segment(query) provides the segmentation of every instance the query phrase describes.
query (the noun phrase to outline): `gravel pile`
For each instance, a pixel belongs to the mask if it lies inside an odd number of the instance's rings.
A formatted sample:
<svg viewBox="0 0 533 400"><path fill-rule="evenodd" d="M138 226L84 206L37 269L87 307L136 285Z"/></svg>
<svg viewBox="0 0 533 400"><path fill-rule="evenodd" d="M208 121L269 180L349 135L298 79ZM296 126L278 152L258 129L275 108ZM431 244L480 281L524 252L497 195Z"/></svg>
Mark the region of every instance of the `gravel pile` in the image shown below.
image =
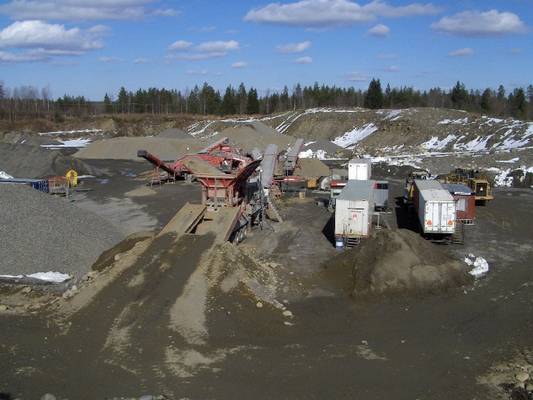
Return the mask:
<svg viewBox="0 0 533 400"><path fill-rule="evenodd" d="M192 139L192 136L180 129L176 128L169 128L164 130L157 134L157 137L161 138L182 139Z"/></svg>
<svg viewBox="0 0 533 400"><path fill-rule="evenodd" d="M72 275L75 279L84 276L102 252L112 247L123 239L123 235L105 220L94 214L78 208L64 199L45 194L25 186L4 184L0 186L0 275L16 275L55 271Z"/></svg>
<svg viewBox="0 0 533 400"><path fill-rule="evenodd" d="M331 260L327 267L342 270L351 270L353 275L353 289L352 293L355 298L360 297L392 295L399 294L418 294L428 292L432 293L451 288L465 285L472 282L472 278L463 264L450 256L437 246L422 238L419 234L404 229L376 231L370 239L365 240L358 246L342 253Z"/></svg>
<svg viewBox="0 0 533 400"><path fill-rule="evenodd" d="M271 132L264 130L260 132L254 129L254 127L250 125L236 125L236 126L224 129L224 130L213 137L212 140L217 140L223 137L228 137L232 143L245 150L250 151L256 148L263 150L270 144L274 144L278 145L279 151L284 150L295 141L293 137Z"/></svg>
<svg viewBox="0 0 533 400"><path fill-rule="evenodd" d="M81 160L65 155L58 151L41 148L42 147L22 144L14 144L0 143L0 170L4 171L16 178L39 178L59 175L64 176L67 171L72 168L76 170L80 175L92 175L96 176L101 175L102 171L92 167Z"/></svg>
<svg viewBox="0 0 533 400"><path fill-rule="evenodd" d="M189 153L194 153L202 149L207 143L197 139L174 139L154 137L118 137L111 139L107 139L93 142L76 153L75 157L83 159L104 159L127 160L140 160L137 156L137 151L142 149L154 154L165 161L173 161L182 156Z"/></svg>

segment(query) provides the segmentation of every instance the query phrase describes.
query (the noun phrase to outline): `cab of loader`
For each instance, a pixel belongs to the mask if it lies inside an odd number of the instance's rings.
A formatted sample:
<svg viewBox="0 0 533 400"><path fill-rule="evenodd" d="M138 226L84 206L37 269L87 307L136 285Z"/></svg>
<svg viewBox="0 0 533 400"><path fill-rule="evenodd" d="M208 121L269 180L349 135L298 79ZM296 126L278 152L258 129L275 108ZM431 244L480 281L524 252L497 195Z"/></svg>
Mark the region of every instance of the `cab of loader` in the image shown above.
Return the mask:
<svg viewBox="0 0 533 400"><path fill-rule="evenodd" d="M405 182L404 193L404 203L407 204L413 201L414 184L414 180L426 180L430 178L430 173L425 170L412 170L406 178Z"/></svg>

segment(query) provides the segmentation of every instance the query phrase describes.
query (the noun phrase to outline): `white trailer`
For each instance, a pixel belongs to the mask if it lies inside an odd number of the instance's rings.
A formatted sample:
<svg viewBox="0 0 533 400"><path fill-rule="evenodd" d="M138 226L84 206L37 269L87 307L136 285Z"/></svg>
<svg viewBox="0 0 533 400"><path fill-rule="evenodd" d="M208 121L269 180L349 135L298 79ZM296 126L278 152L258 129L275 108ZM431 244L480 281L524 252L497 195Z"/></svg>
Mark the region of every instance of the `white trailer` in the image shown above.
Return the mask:
<svg viewBox="0 0 533 400"><path fill-rule="evenodd" d="M335 207L335 239L337 247L349 247L357 243L361 238L369 236L371 230L372 218L374 207L373 192L374 181L370 181L350 180L346 185L339 196L336 198Z"/></svg>
<svg viewBox="0 0 533 400"><path fill-rule="evenodd" d="M441 183L435 180L415 180L415 189L414 204L420 223L421 228L424 235L443 238L450 237L455 233L456 215L455 201L449 192L443 187Z"/></svg>
<svg viewBox="0 0 533 400"><path fill-rule="evenodd" d="M349 161L348 168L348 180L371 180L371 159L353 159Z"/></svg>

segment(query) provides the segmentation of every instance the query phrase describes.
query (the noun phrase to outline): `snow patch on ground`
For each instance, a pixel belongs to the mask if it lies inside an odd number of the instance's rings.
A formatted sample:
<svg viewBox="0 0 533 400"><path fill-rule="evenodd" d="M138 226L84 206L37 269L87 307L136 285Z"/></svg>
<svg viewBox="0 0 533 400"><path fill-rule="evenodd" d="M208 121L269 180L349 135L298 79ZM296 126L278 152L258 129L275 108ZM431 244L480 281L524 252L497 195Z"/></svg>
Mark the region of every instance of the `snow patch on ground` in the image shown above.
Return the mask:
<svg viewBox="0 0 533 400"><path fill-rule="evenodd" d="M48 272L40 272L27 275L0 275L0 278L9 279L18 279L29 278L51 283L62 283L71 279L70 275L58 272L54 272L50 271Z"/></svg>
<svg viewBox="0 0 533 400"><path fill-rule="evenodd" d="M333 140L332 142L337 145L344 148L350 148L370 135L379 129L372 123L368 123L359 128L355 128L351 131L349 131L338 137Z"/></svg>
<svg viewBox="0 0 533 400"><path fill-rule="evenodd" d="M103 133L103 129L85 129L81 130L60 131L45 132L41 132L37 135L44 136L57 136L75 134L86 134Z"/></svg>
<svg viewBox="0 0 533 400"><path fill-rule="evenodd" d="M496 160L497 163L514 163L518 161L519 161L519 157L515 157L517 158L513 158L508 160Z"/></svg>
<svg viewBox="0 0 533 400"><path fill-rule="evenodd" d="M466 143L455 143L454 148L455 149L460 149L469 151L474 152L482 151L486 150L486 147L488 142L492 136L493 135L489 135L485 137L480 136L476 136L476 138Z"/></svg>
<svg viewBox="0 0 533 400"><path fill-rule="evenodd" d="M449 119L445 119L438 122L437 124L440 125L445 125L454 124L463 125L468 123L468 117L465 117L465 118L453 120Z"/></svg>
<svg viewBox="0 0 533 400"><path fill-rule="evenodd" d="M309 149L299 153L299 158L316 158L322 160L323 160L327 159L327 155L326 151L319 149L315 151L311 150L313 149Z"/></svg>
<svg viewBox="0 0 533 400"><path fill-rule="evenodd" d="M78 139L68 140L60 140L58 141L62 143L61 144L57 144L41 145L41 147L50 149L69 148L82 148L87 146L91 141L91 139L87 139L79 138Z"/></svg>
<svg viewBox="0 0 533 400"><path fill-rule="evenodd" d="M487 274L489 270L489 265L487 261L482 257L477 257L470 253L464 260L467 265L472 268L468 273L476 278L480 278Z"/></svg>
<svg viewBox="0 0 533 400"><path fill-rule="evenodd" d="M453 140L457 139L457 136L453 134L449 134L447 137L441 140L437 137L433 137L429 140L423 143L422 144L421 146L426 149L431 150L441 150L447 147Z"/></svg>

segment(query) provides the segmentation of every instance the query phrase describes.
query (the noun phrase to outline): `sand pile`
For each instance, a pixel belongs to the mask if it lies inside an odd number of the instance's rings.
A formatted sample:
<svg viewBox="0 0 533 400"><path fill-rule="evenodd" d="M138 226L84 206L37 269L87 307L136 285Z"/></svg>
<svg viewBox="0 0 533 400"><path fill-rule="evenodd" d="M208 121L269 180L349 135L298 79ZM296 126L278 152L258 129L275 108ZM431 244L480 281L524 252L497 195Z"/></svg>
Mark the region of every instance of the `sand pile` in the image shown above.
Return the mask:
<svg viewBox="0 0 533 400"><path fill-rule="evenodd" d="M4 171L16 178L40 178L49 176L64 175L69 169L73 168L81 175L90 175L99 176L103 172L91 166L81 160L63 154L59 151L51 150L36 146L32 146L23 144L19 145L0 143L0 170Z"/></svg>
<svg viewBox="0 0 533 400"><path fill-rule="evenodd" d="M137 156L137 150L146 150L165 161L173 161L182 156L189 153L194 153L202 149L206 144L197 139L174 139L154 137L118 137L111 139L107 139L93 142L86 147L75 154L75 157L83 159L104 159L127 160L140 160Z"/></svg>
<svg viewBox="0 0 533 400"><path fill-rule="evenodd" d="M362 242L360 246L345 252L336 257L329 264L342 269L351 269L353 276L353 292L354 297L377 296L391 294L400 294L431 292L464 285L473 281L463 264L444 253L441 248L425 240L419 235L410 230L385 230L376 232L371 238Z"/></svg>
<svg viewBox="0 0 533 400"><path fill-rule="evenodd" d="M110 248L123 239L123 235L105 220L94 214L80 209L63 198L55 197L21 185L0 185L1 204L0 209L0 275L23 275L41 272L55 271L68 274L78 279L86 274L102 252Z"/></svg>
<svg viewBox="0 0 533 400"><path fill-rule="evenodd" d="M227 137L237 146L247 151L250 151L255 148L259 148L260 150L264 150L268 144L277 144L280 151L284 150L295 140L291 137L273 132L269 132L266 128L259 131L255 130L254 127L248 124L243 124L228 128L227 128L213 137L213 141L223 137Z"/></svg>
<svg viewBox="0 0 533 400"><path fill-rule="evenodd" d="M321 160L313 158L302 158L298 160L298 163L295 172L296 175L301 176L305 178L317 178L330 175L330 168L325 164Z"/></svg>

